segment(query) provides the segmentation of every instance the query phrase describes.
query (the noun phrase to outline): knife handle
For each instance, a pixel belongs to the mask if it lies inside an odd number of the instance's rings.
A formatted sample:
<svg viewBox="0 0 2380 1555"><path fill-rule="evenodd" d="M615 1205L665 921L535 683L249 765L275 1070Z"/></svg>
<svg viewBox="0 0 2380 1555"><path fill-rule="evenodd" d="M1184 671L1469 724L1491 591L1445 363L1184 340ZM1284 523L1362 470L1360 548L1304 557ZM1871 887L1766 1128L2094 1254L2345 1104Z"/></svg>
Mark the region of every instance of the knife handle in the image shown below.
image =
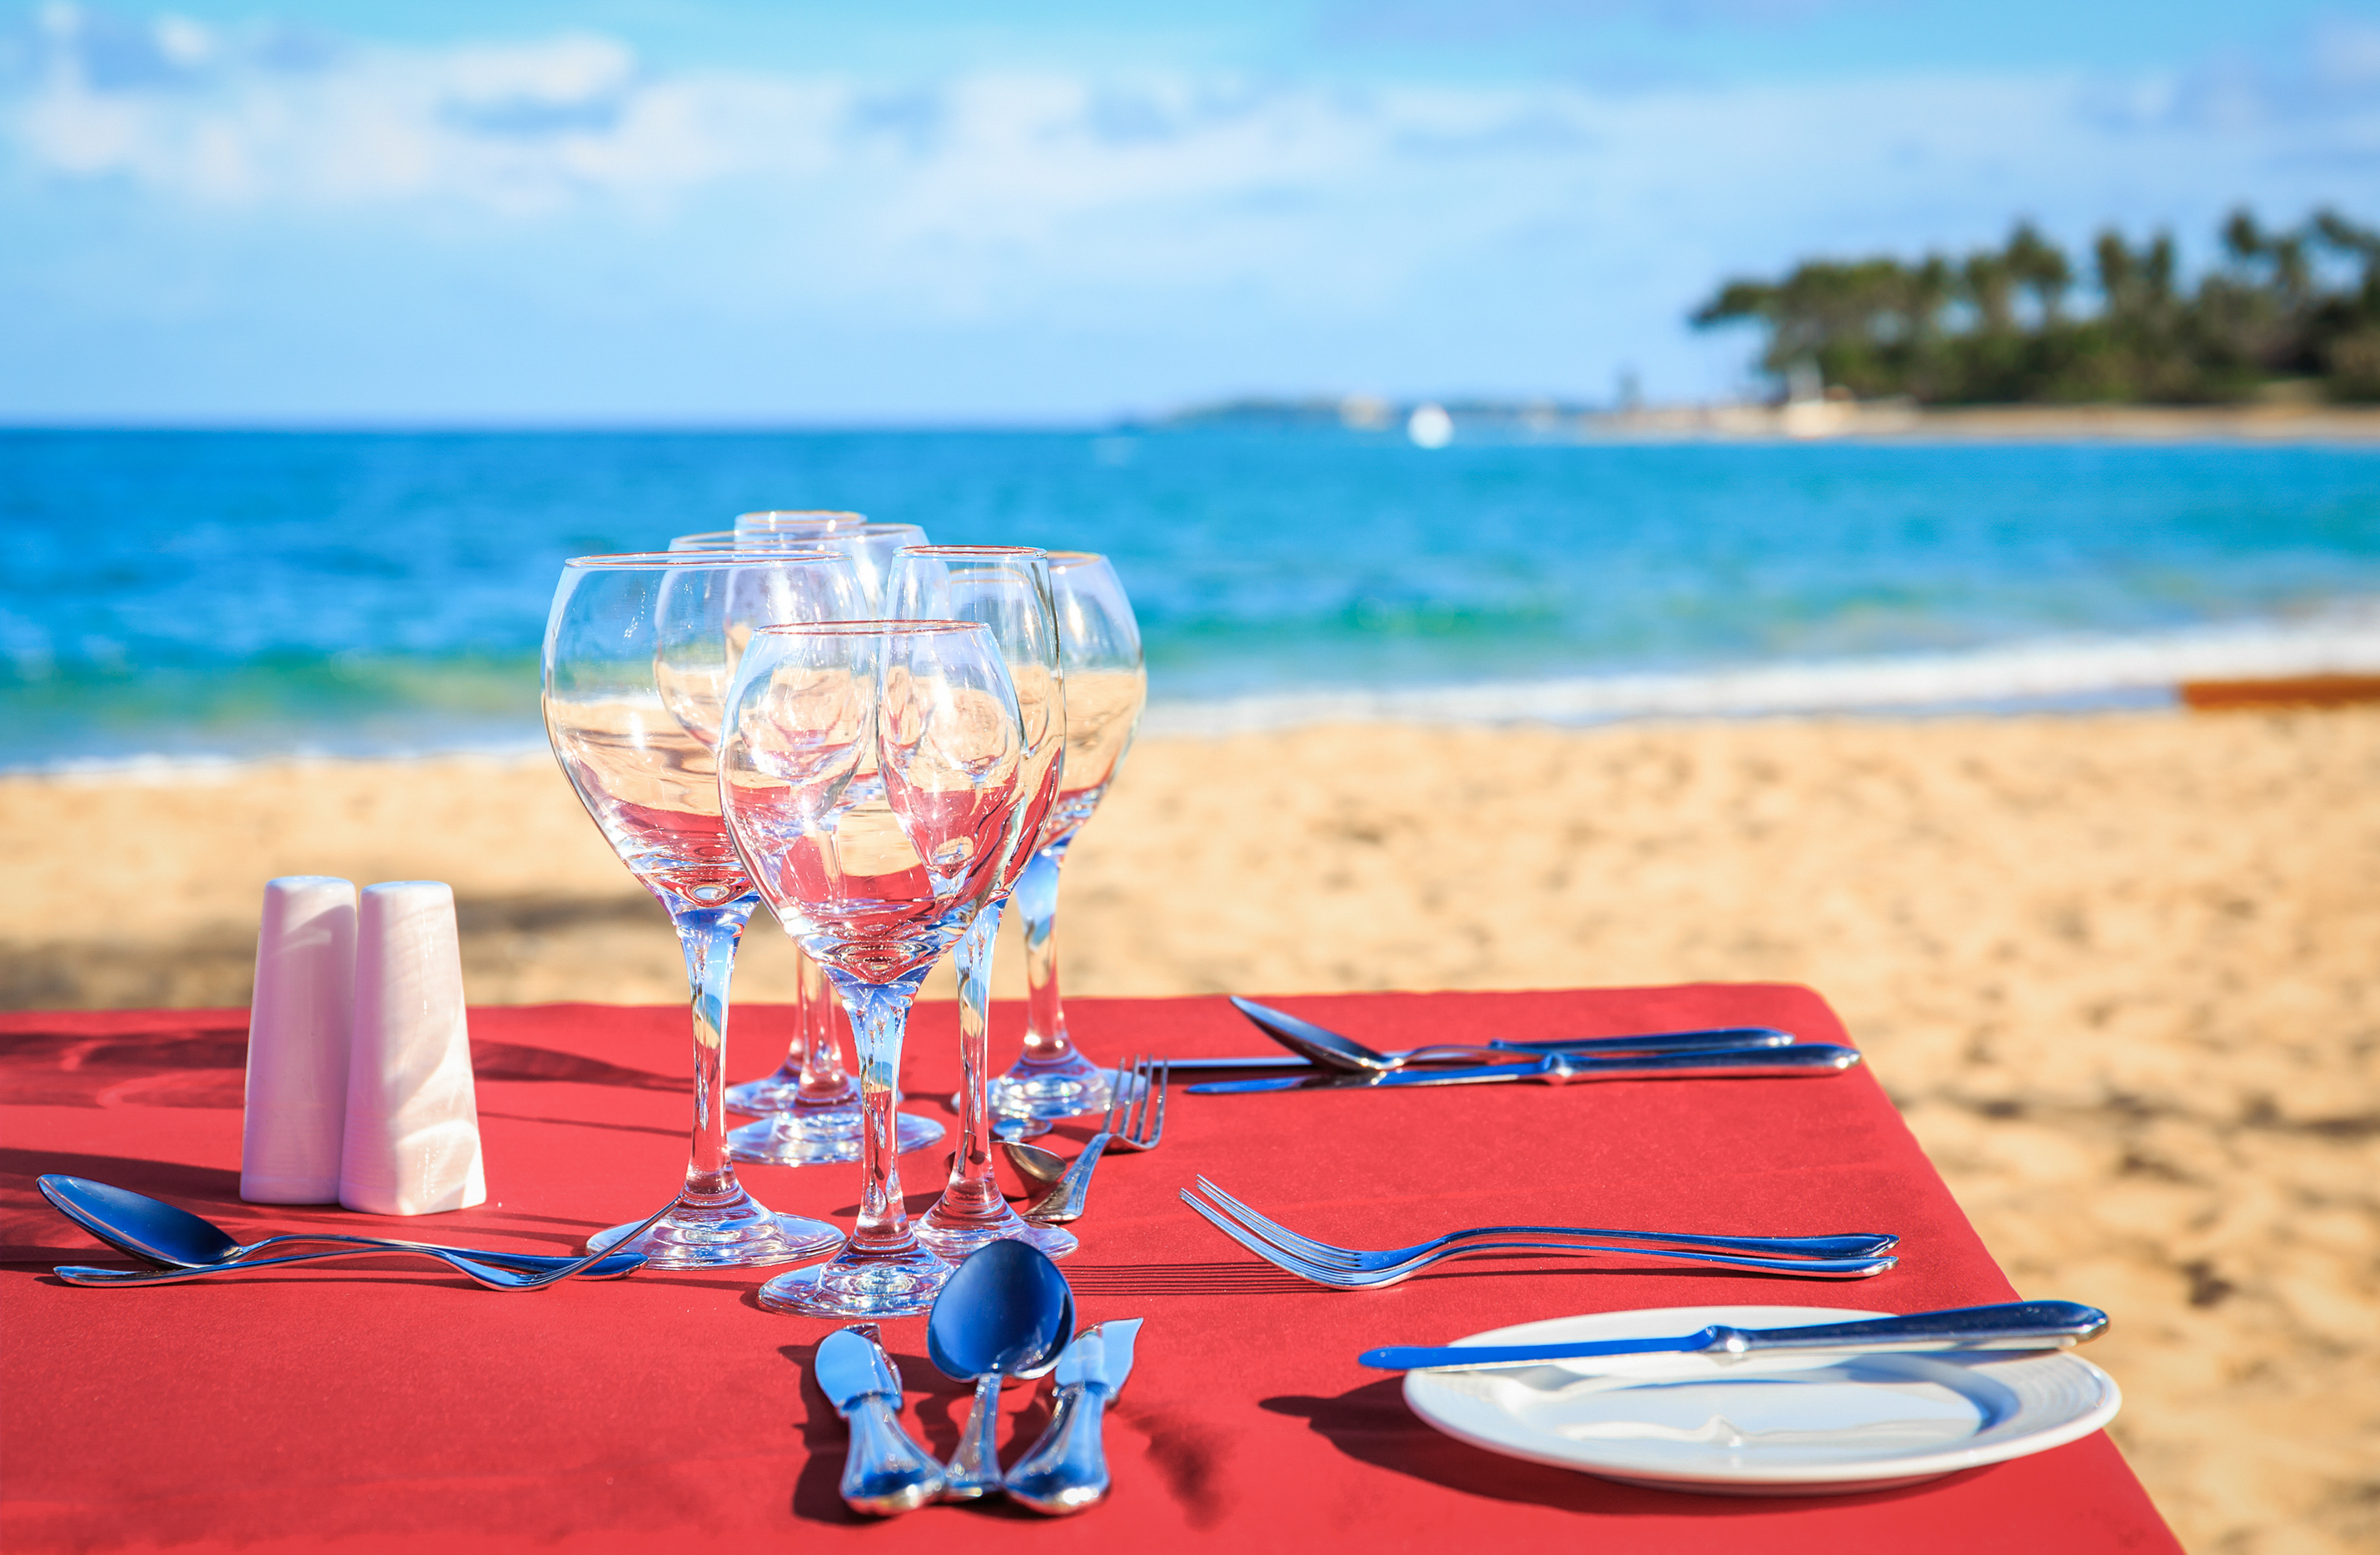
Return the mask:
<svg viewBox="0 0 2380 1555"><path fill-rule="evenodd" d="M1835 1044L1796 1044L1791 1046L1652 1054L1638 1058L1579 1058L1559 1053L1546 1055L1541 1071L1514 1077L1542 1078L1553 1084L1644 1078L1742 1078L1815 1077L1838 1075L1862 1063L1859 1050Z"/></svg>
<svg viewBox="0 0 2380 1555"><path fill-rule="evenodd" d="M1080 1383L1059 1389L1051 1422L1027 1453L1007 1475L1005 1488L1010 1498L1035 1511L1050 1515L1065 1515L1095 1506L1110 1493L1111 1480L1103 1449L1103 1416L1108 1392L1096 1383Z"/></svg>
<svg viewBox="0 0 2380 1555"><path fill-rule="evenodd" d="M1492 1040L1487 1047L1502 1051L1542 1053L1562 1052L1577 1054L1710 1051L1783 1047L1798 1041L1792 1034L1771 1027L1735 1027L1646 1034L1633 1037L1536 1040Z"/></svg>
<svg viewBox="0 0 2380 1555"><path fill-rule="evenodd" d="M944 1473L936 1460L911 1439L893 1413L893 1398L872 1392L856 1399L846 1416L850 1436L845 1465L839 1488L843 1500L855 1511L872 1515L889 1515L914 1510L937 1497L944 1486Z"/></svg>
<svg viewBox="0 0 2380 1555"><path fill-rule="evenodd" d="M2097 1338L2109 1325L2105 1311L2070 1301L2038 1300L1929 1312L1896 1317L1764 1330L1715 1328L1718 1342L1712 1348L1734 1354L1748 1350L1851 1347L1875 1351L1948 1348L1974 1350L2065 1347Z"/></svg>

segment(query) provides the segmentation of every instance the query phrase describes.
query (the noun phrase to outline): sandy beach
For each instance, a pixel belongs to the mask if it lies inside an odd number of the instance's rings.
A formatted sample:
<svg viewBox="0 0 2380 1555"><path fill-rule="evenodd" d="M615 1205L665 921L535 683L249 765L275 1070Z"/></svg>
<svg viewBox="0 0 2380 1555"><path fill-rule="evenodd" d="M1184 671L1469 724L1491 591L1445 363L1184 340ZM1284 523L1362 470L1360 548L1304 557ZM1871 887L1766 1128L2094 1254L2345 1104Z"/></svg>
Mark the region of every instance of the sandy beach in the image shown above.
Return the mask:
<svg viewBox="0 0 2380 1555"><path fill-rule="evenodd" d="M2021 1291L2104 1305L2118 1323L2093 1353L2127 1392L2116 1438L2194 1551L2349 1551L2380 1532L2380 709L2325 711L1636 725L1582 732L1362 725L1144 742L1070 861L1060 929L1068 990L1111 995L1574 986L1711 979L1800 979L1826 993ZM15 1008L244 1002L261 883L283 872L451 881L463 905L467 980L475 1002L675 1001L684 986L664 918L630 883L550 762L455 759L415 763L314 763L0 780L11 890L0 898L0 1002ZM792 957L773 930L752 936L737 984L743 998L784 998ZM1003 950L998 992L1021 990L1014 945ZM743 1050L731 1074L759 1074L774 1056Z"/></svg>

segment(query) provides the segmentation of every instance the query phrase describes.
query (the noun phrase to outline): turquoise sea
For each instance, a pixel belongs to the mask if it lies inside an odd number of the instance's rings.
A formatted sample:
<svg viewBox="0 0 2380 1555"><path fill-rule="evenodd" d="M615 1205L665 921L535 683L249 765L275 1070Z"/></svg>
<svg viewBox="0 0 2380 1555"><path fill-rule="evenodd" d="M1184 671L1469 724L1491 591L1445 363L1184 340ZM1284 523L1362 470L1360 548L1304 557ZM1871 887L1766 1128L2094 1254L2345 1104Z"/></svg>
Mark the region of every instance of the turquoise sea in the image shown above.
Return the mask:
<svg viewBox="0 0 2380 1555"><path fill-rule="evenodd" d="M2154 699L2180 676L2380 667L2380 450L2326 446L1458 442L1441 450L1337 430L1208 428L1131 431L480 432L0 431L0 767L42 768L147 758L541 748L536 654L558 565L570 554L655 547L756 506L834 506L920 524L939 541L1037 543L1111 553L1136 605L1148 646L1154 726L1191 730L1351 715L1565 719L1874 706L2035 706Z"/></svg>

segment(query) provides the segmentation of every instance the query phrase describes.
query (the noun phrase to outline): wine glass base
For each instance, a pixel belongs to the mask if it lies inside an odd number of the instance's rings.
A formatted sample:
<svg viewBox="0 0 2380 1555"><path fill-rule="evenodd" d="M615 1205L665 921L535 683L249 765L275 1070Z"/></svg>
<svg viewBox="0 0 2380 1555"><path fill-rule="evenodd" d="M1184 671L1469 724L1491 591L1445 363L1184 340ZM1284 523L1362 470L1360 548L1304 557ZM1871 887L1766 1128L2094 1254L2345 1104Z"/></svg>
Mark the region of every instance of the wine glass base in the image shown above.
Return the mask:
<svg viewBox="0 0 2380 1555"><path fill-rule="evenodd" d="M1039 1064L1021 1060L988 1087L988 1104L993 1115L1053 1119L1105 1110L1110 1101L1112 1075L1075 1051L1054 1063Z"/></svg>
<svg viewBox="0 0 2380 1555"><path fill-rule="evenodd" d="M787 1078L781 1073L728 1087L722 1093L727 1109L756 1117L768 1117L804 1110L798 1078ZM847 1082L846 1101L836 1105L857 1109L859 1091L856 1082ZM904 1103L904 1095L896 1087L893 1099L896 1107ZM817 1112L820 1106L812 1101L808 1110Z"/></svg>
<svg viewBox="0 0 2380 1555"><path fill-rule="evenodd" d="M854 1161L861 1160L861 1129L856 1106L846 1114L839 1108L822 1115L784 1112L735 1129L725 1136L730 1159L737 1162L795 1165ZM915 1115L895 1113L895 1154L917 1151L941 1141L946 1132L942 1124Z"/></svg>
<svg viewBox="0 0 2380 1555"><path fill-rule="evenodd" d="M812 1259L838 1249L846 1238L832 1226L803 1217L773 1213L740 1193L735 1200L715 1206L683 1203L633 1241L624 1241L638 1222L612 1227L590 1235L586 1242L589 1251L622 1250L645 1254L649 1269L698 1269L768 1266Z"/></svg>
<svg viewBox="0 0 2380 1555"><path fill-rule="evenodd" d="M781 1072L765 1077L727 1087L723 1093L724 1105L731 1110L750 1115L764 1117L792 1111L800 1099L799 1075L786 1076Z"/></svg>
<svg viewBox="0 0 2380 1555"><path fill-rule="evenodd" d="M864 1254L849 1249L828 1262L773 1277L759 1287L756 1299L769 1309L798 1315L833 1318L894 1318L925 1314L954 1266L922 1245L896 1254Z"/></svg>
<svg viewBox="0 0 2380 1555"><path fill-rule="evenodd" d="M1024 1220L1014 1208L1003 1203L999 1216L981 1220L943 1215L939 1203L914 1224L918 1242L954 1264L990 1242L1006 1239L1026 1242L1054 1260L1067 1256L1080 1246L1077 1237L1056 1226L1037 1226Z"/></svg>

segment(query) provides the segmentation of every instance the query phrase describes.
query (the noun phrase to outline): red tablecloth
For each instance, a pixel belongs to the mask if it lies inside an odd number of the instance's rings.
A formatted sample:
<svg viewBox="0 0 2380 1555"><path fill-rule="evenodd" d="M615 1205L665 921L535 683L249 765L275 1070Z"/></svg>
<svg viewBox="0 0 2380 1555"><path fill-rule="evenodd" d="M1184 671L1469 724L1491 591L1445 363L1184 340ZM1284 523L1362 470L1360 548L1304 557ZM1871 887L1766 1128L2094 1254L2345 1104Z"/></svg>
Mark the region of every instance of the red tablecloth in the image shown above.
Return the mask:
<svg viewBox="0 0 2380 1555"><path fill-rule="evenodd" d="M754 1273L656 1273L504 1295L425 1268L382 1263L120 1293L64 1286L45 1273L57 1261L121 1262L48 1209L30 1182L42 1171L86 1175L184 1203L245 1234L309 1224L552 1253L649 1208L674 1184L685 1157L686 1023L677 1008L480 1008L471 1017L492 1202L468 1212L406 1221L237 1200L245 1011L0 1015L5 1364L0 1537L11 1551L166 1547L638 1548L707 1540L1127 1550L1233 1540L1245 1548L1730 1549L2054 1551L2179 1548L2105 1436L1902 1491L1817 1500L1730 1499L1644 1490L1502 1458L1437 1434L1407 1412L1396 1380L1357 1367L1357 1351L1574 1312L1705 1303L1844 1305L1906 1310L2007 1299L2012 1292L1871 1076L1173 1099L1162 1149L1103 1165L1070 1274L1081 1320L1145 1316L1137 1366L1107 1432L1117 1488L1106 1507L1054 1524L1008 1507L929 1509L882 1526L850 1517L835 1496L845 1436L805 1365L828 1325L759 1308ZM1800 1282L1607 1259L1454 1263L1385 1292L1324 1292L1252 1259L1175 1200L1197 1172L1318 1236L1383 1246L1457 1225L1517 1221L1759 1233L1892 1230L1904 1237L1901 1267L1869 1282ZM1281 1002L1376 1044L1759 1023L1845 1040L1824 1002L1798 987L1704 986L1590 992L1339 996ZM1220 999L1073 1002L1075 1031L1091 1054L1259 1052L1267 1045ZM925 1360L922 1318L886 1325L919 1439L947 1453L966 1398ZM956 1024L946 1004L918 1012L906 1070L911 1109L947 1119ZM848 1220L856 1168L748 1169L747 1182L771 1207ZM763 1073L788 1023L765 1006L737 1014L732 1075ZM1011 1390L1002 1449L1012 1459L1045 1416L1042 1388ZM939 1154L908 1157L912 1209L929 1203ZM1014 1051L1016 1010L996 1015L995 1051Z"/></svg>

